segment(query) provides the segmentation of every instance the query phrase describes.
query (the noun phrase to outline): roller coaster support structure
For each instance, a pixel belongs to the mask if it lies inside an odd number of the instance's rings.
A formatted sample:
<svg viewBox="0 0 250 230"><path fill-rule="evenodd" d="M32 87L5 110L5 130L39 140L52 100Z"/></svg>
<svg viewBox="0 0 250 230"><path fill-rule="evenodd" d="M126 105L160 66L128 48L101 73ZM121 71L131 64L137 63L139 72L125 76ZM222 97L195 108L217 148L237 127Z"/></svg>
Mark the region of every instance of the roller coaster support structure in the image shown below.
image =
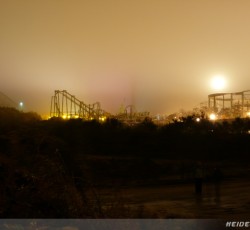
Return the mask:
<svg viewBox="0 0 250 230"><path fill-rule="evenodd" d="M86 120L94 120L92 119L100 120L104 120L110 114L102 110L99 102L93 103L95 104L90 104L88 105L83 102L79 100L73 95L72 95L65 90L59 91L61 90L55 90L55 92L54 96L52 96L51 100L50 117L60 117L64 119L79 118Z"/></svg>

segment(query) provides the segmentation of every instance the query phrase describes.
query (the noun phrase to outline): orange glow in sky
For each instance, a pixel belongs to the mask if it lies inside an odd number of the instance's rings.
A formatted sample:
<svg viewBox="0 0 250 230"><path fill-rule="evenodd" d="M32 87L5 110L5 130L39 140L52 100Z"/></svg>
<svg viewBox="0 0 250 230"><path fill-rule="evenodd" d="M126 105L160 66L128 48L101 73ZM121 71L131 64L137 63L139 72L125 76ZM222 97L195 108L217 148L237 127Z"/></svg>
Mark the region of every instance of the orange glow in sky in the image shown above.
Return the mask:
<svg viewBox="0 0 250 230"><path fill-rule="evenodd" d="M88 104L100 101L102 108L113 113L118 112L121 104L135 103L138 110L145 110L155 113L170 113L185 109L190 109L203 101L207 100L207 95L216 91L209 83L214 73L227 73L230 77L231 87L224 88L229 92L246 90L250 88L250 71L249 67L250 59L250 13L250 0L233 1L217 0L202 1L198 0L128 0L124 1L112 0L94 0L88 1L70 0L14 0L8 1L3 0L0 6L0 77L1 81L0 90L15 101L23 100L25 104L25 109L36 111L40 113L48 113L50 108L50 99L55 90L66 90Z"/></svg>

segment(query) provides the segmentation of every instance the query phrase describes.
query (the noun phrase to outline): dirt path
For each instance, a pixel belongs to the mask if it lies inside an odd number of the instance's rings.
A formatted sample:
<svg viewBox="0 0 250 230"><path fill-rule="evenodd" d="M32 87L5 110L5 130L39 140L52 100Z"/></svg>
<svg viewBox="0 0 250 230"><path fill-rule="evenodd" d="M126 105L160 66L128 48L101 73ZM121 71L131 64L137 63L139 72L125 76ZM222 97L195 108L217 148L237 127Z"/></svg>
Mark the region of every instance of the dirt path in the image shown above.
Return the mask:
<svg viewBox="0 0 250 230"><path fill-rule="evenodd" d="M157 187L124 188L120 192L124 202L131 207L137 208L142 207L147 217L158 218L234 218L246 219L250 217L250 181L226 181L221 184L219 191L215 189L214 184L205 183L203 187L203 192L201 196L194 195L194 184L172 185ZM111 196L110 190L103 191L103 195L107 197Z"/></svg>

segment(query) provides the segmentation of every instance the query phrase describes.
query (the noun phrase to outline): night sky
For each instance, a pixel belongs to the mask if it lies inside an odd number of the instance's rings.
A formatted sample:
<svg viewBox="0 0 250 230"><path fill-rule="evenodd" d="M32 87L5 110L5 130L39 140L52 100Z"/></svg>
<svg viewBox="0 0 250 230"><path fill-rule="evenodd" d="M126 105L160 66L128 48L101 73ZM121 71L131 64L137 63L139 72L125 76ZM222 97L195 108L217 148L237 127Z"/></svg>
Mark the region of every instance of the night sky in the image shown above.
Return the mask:
<svg viewBox="0 0 250 230"><path fill-rule="evenodd" d="M227 84L222 92L232 92L250 89L250 0L244 0L87 0L0 0L0 91L4 93L17 102L24 101L24 110L37 112L41 114L48 114L50 107L50 99L55 90L66 90L88 104L100 101L103 109L112 113L117 113L121 104L135 104L138 110L149 111L153 114L160 113L170 113L185 109L191 109L207 99L207 95L219 91L210 87L210 82L213 76L219 74L224 76Z"/></svg>

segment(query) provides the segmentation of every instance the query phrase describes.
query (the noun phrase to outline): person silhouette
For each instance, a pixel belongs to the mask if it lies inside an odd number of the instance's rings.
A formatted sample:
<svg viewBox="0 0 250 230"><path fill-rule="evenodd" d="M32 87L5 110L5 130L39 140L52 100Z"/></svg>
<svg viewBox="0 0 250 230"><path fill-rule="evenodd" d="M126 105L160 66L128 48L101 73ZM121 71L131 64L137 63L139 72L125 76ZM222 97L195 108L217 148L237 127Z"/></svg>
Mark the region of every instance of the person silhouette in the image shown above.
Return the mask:
<svg viewBox="0 0 250 230"><path fill-rule="evenodd" d="M195 169L195 194L197 195L201 195L202 193L203 176L203 170L202 163L200 162L198 162Z"/></svg>

